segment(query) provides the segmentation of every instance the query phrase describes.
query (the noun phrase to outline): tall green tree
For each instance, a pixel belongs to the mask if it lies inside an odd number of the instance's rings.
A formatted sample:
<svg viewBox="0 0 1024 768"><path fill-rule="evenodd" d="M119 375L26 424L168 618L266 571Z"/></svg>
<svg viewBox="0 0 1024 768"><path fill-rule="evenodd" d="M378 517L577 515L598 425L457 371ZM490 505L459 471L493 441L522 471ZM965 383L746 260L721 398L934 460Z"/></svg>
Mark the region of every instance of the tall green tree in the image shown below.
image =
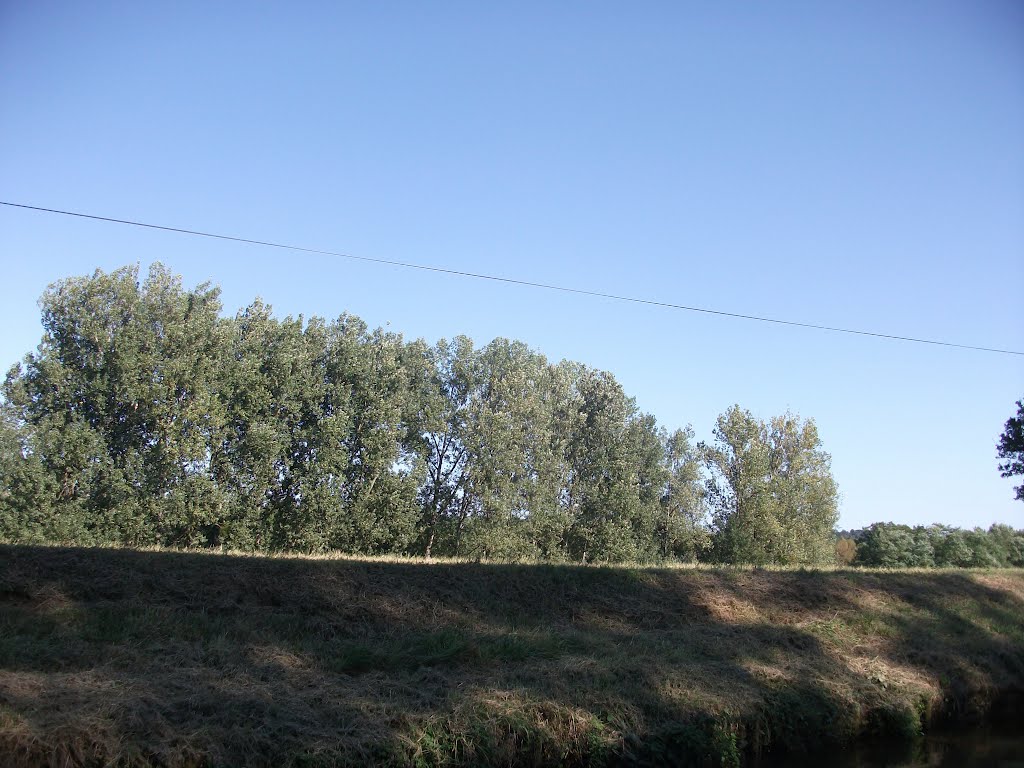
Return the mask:
<svg viewBox="0 0 1024 768"><path fill-rule="evenodd" d="M324 410L331 417L346 416L347 433L339 437L347 462L344 467L341 503L345 514L337 518L328 543L331 548L364 553L405 552L412 544L420 514L418 491L423 482L425 465L421 449L420 404L416 396L424 374L425 346L420 343L406 344L401 336L378 329L370 331L362 320L345 314L327 328L327 379L330 388Z"/></svg>
<svg viewBox="0 0 1024 768"><path fill-rule="evenodd" d="M834 559L834 527L838 519L838 492L831 474L829 454L824 451L814 422L786 414L764 423L747 411L735 406L719 417L712 444L702 444L702 452L709 475L706 482L708 498L713 510L714 554L719 561L770 564L828 563Z"/></svg>
<svg viewBox="0 0 1024 768"><path fill-rule="evenodd" d="M258 301L238 314L231 324L231 354L223 368L222 390L227 417L215 454L218 481L229 491L229 502L217 527L221 543L242 548L318 551L329 549L371 553L403 551L413 538L418 512L416 499L421 461L414 444L416 409L409 394L414 386L408 366L410 355L400 336L369 330L360 319L344 315L330 324L318 318L274 320L269 307Z"/></svg>
<svg viewBox="0 0 1024 768"><path fill-rule="evenodd" d="M864 531L858 546L856 563L860 565L889 568L906 567L930 567L935 565L935 556L933 537L929 535L929 531L922 527L911 528L910 526L892 523L875 523Z"/></svg>
<svg viewBox="0 0 1024 768"><path fill-rule="evenodd" d="M1024 399L1016 402L1017 408L1017 415L1008 419L997 444L997 456L1006 461L999 465L1002 476L1007 478L1024 474ZM1019 486L1015 487L1016 499L1024 501L1024 482Z"/></svg>
<svg viewBox="0 0 1024 768"><path fill-rule="evenodd" d="M989 543L989 550L999 566L1010 567L1024 567L1024 530L1015 530L1011 526L1002 524L994 524L987 530L987 536Z"/></svg>
<svg viewBox="0 0 1024 768"><path fill-rule="evenodd" d="M662 435L667 482L661 500L661 508L656 533L662 557L692 562L704 556L710 547L710 536L706 524L708 508L701 470L702 466L700 453L695 443L693 429L689 427Z"/></svg>
<svg viewBox="0 0 1024 768"><path fill-rule="evenodd" d="M78 520L55 514L53 508L56 495L55 481L45 468L38 452L34 447L31 431L19 423L14 411L6 403L0 406L0 541L22 543L71 542L81 539L81 532L74 528Z"/></svg>
<svg viewBox="0 0 1024 768"><path fill-rule="evenodd" d="M737 407L720 417L714 446L694 446L691 428L668 434L629 397L611 374L566 361L554 365L520 342L497 339L479 350L464 336L432 346L368 327L356 317L278 319L259 299L229 319L220 316L219 291L204 284L190 290L159 264L144 279L135 266L57 282L42 297L44 340L4 381L0 409L0 535L4 540L185 546L208 545L263 551L419 552L496 558L595 561L696 559L712 548L718 559L757 562L820 562L831 552L836 490L813 424L788 415L763 424ZM1016 532L983 535L998 562L1009 561L1018 541Z"/></svg>
<svg viewBox="0 0 1024 768"><path fill-rule="evenodd" d="M521 343L499 338L477 351L468 338L459 337L451 342L441 340L431 353L435 372L433 389L426 402L426 481L421 492L423 510L421 543L424 552L507 558L539 557L552 554L552 536L561 537L551 512L557 508L559 449L554 435L553 376L545 359Z"/></svg>
<svg viewBox="0 0 1024 768"><path fill-rule="evenodd" d="M554 462L558 460L551 438L552 416L547 396L551 384L547 360L522 343L499 338L480 350L477 360L477 383L467 414L469 428L463 437L473 467L468 490L473 499L468 525L456 544L461 554L508 558L539 557L541 543L536 539L545 533L537 528L557 501L557 489L551 483Z"/></svg>
<svg viewBox="0 0 1024 768"><path fill-rule="evenodd" d="M38 350L8 375L3 392L17 422L32 431L32 451L54 483L56 509L75 522L84 539L130 544L191 544L199 542L218 494L209 477L210 437L219 429L222 411L213 386L222 350L218 329L219 291L206 285L188 291L162 266L154 265L140 285L137 266L65 280L51 286L42 298L44 336Z"/></svg>
<svg viewBox="0 0 1024 768"><path fill-rule="evenodd" d="M569 526L566 535L566 551L571 559L581 561L651 560L658 557L659 547L655 531L662 517L660 504L668 479L663 446L654 418L640 412L612 375L575 364L566 364L565 368L572 383L568 407L563 410L563 429L569 438L566 446L563 503Z"/></svg>
<svg viewBox="0 0 1024 768"><path fill-rule="evenodd" d="M444 554L455 554L464 523L473 511L474 497L470 490L472 467L469 449L472 426L470 411L471 402L480 380L477 356L470 338L458 337L451 342L442 339L430 352L432 374L428 387L422 396L422 425L424 432L426 477L419 494L423 512L420 527L420 544L424 555L429 557L436 553L435 546L439 544Z"/></svg>

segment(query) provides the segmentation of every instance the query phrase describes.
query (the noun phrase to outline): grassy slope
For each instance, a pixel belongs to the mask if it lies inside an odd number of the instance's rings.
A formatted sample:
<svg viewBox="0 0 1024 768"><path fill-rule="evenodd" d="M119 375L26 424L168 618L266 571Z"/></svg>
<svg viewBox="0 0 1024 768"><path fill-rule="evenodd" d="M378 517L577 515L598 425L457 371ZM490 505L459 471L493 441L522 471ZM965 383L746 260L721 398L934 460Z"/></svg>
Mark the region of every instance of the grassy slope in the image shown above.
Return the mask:
<svg viewBox="0 0 1024 768"><path fill-rule="evenodd" d="M766 748L801 749L869 734L912 732L936 713L981 711L1000 693L1024 690L1024 571L936 572L774 571L730 569L645 569L240 557L197 554L0 546L0 753L14 764L323 765L372 762L531 764L709 761Z"/></svg>

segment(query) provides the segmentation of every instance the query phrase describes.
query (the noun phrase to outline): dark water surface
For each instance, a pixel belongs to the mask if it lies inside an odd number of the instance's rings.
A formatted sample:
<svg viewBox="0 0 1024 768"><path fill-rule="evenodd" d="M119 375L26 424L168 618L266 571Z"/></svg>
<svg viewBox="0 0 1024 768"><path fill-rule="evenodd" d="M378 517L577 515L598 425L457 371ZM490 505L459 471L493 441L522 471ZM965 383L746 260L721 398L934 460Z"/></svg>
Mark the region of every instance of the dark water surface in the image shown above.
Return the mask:
<svg viewBox="0 0 1024 768"><path fill-rule="evenodd" d="M829 768L1024 768L1024 712L1019 723L927 735L918 745L868 745L805 756L790 755L767 758L754 762L755 768L809 768L814 765Z"/></svg>

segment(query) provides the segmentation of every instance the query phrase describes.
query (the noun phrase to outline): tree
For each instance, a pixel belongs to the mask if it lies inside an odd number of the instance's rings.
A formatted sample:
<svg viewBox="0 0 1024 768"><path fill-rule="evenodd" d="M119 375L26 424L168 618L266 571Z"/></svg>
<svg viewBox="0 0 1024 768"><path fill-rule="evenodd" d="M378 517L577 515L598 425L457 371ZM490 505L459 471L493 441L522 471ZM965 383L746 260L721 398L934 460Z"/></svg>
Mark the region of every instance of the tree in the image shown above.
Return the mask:
<svg viewBox="0 0 1024 768"><path fill-rule="evenodd" d="M30 433L22 456L38 461L54 486L53 510L67 520L80 542L187 545L200 542L209 511L218 505L209 472L211 438L220 428L222 412L214 384L223 350L218 329L219 291L206 285L184 291L178 278L156 263L140 285L137 266L61 281L51 286L42 298L44 336L36 352L9 373L3 392L16 426Z"/></svg>
<svg viewBox="0 0 1024 768"><path fill-rule="evenodd" d="M478 357L478 387L468 412L470 428L465 436L473 467L470 490L477 500L465 534L459 544L463 554L511 559L540 556L554 547L550 539L552 525L560 536L563 529L556 514L559 486L557 473L561 458L560 443L554 437L551 370L545 358L522 343L498 338L482 349Z"/></svg>
<svg viewBox="0 0 1024 768"><path fill-rule="evenodd" d="M709 474L706 484L708 498L712 506L713 552L719 561L761 564L808 564L832 562L834 558L834 526L838 519L838 492L830 470L830 456L823 449L813 420L802 420L788 413L764 424L749 412L734 406L718 418L714 444L702 444L701 449Z"/></svg>
<svg viewBox="0 0 1024 768"><path fill-rule="evenodd" d="M69 523L73 526L77 522L54 514L52 508L56 493L55 483L41 462L38 452L34 450L30 432L24 424L19 424L12 408L5 404L0 407L0 541L22 543L67 542L77 540L76 531L61 525Z"/></svg>
<svg viewBox="0 0 1024 768"><path fill-rule="evenodd" d="M1017 475L1024 475L1024 399L1017 401L1017 415L1007 420L1004 431L997 445L997 456L1005 461L999 465L1002 477L1007 478ZM1015 487L1016 499L1024 501L1024 484Z"/></svg>
<svg viewBox="0 0 1024 768"><path fill-rule="evenodd" d="M853 564L857 557L857 542L853 538L846 536L841 536L836 540L835 553L837 563L844 566Z"/></svg>
<svg viewBox="0 0 1024 768"><path fill-rule="evenodd" d="M935 565L933 545L926 529L920 526L912 529L908 526L894 523L875 523L865 530L858 545L857 564L876 567L896 568L901 567L929 567Z"/></svg>
<svg viewBox="0 0 1024 768"><path fill-rule="evenodd" d="M934 524L927 529L928 537L931 543L934 556L934 564L938 567L966 567L974 560L974 554L962 530L949 526Z"/></svg>
<svg viewBox="0 0 1024 768"><path fill-rule="evenodd" d="M344 315L330 324L318 318L274 320L269 307L257 300L230 321L230 352L223 364L220 386L227 418L213 454L216 477L228 500L216 521L219 542L235 548L316 551L330 549L370 553L403 551L412 539L418 514L416 496L422 465L415 443L417 412L410 393L418 354L409 352L399 336L378 331L370 333L360 319Z"/></svg>
<svg viewBox="0 0 1024 768"><path fill-rule="evenodd" d="M1015 531L1011 526L994 524L987 531L981 528L966 530L939 524L912 527L893 523L876 523L861 533L856 562L860 565L883 567L994 567L1018 566L1024 563L1024 531Z"/></svg>
<svg viewBox="0 0 1024 768"><path fill-rule="evenodd" d="M989 543L989 550L999 566L1019 567L1024 566L1024 531L1015 530L1010 525L993 524L988 530L987 535Z"/></svg>
<svg viewBox="0 0 1024 768"><path fill-rule="evenodd" d="M141 281L137 265L57 282L42 297L44 336L36 351L9 372L0 396L0 540L134 545L217 546L262 551L420 552L493 558L598 561L696 560L712 549L720 561L811 563L832 560L837 492L813 422L786 415L764 424L737 407L720 417L714 446L694 445L691 428L668 433L638 408L612 374L567 361L554 365L522 343L499 338L479 350L465 336L430 346L368 327L356 317L278 319L259 299L230 319L220 316L219 290L206 284L189 289L157 263ZM1020 536L1010 530L962 536L973 563L983 543L991 544L982 562L1021 560ZM951 559L969 556L949 546Z"/></svg>
<svg viewBox="0 0 1024 768"><path fill-rule="evenodd" d="M560 430L568 436L565 452L565 481L562 493L562 506L568 519L566 550L569 558L579 561L655 560L659 555L655 529L662 517L661 502L668 480L662 442L653 416L639 412L633 399L626 396L621 386L610 373L591 369L583 365L562 363L563 373L571 384Z"/></svg>
<svg viewBox="0 0 1024 768"><path fill-rule="evenodd" d="M420 492L423 509L421 545L428 556L435 550L450 554L509 559L550 556L559 545L564 527L557 522L559 443L554 437L553 376L545 358L521 343L499 338L477 351L469 338L459 337L451 342L441 340L433 350L434 384L425 402L426 482Z"/></svg>
<svg viewBox="0 0 1024 768"><path fill-rule="evenodd" d="M329 542L331 548L357 552L377 553L405 551L415 538L419 509L417 494L424 477L418 402L415 396L426 365L425 344L405 344L401 336L378 329L370 332L362 320L345 314L327 328L327 380L329 384L329 413L346 412L348 432L341 438L347 459L341 501L346 513L333 530Z"/></svg>
<svg viewBox="0 0 1024 768"><path fill-rule="evenodd" d="M693 441L694 433L690 426L685 429L662 435L664 456L668 478L661 500L661 512L656 532L662 557L693 562L703 556L710 547L710 537L704 522L708 512L705 490L701 473L701 456Z"/></svg>
<svg viewBox="0 0 1024 768"><path fill-rule="evenodd" d="M431 374L421 398L422 423L425 445L426 479L420 490L422 512L420 539L423 555L430 558L439 542L446 554L453 554L463 525L469 514L473 498L469 491L472 470L467 443L471 426L468 413L471 400L478 384L477 356L470 338L459 336L451 342L441 339L430 352Z"/></svg>

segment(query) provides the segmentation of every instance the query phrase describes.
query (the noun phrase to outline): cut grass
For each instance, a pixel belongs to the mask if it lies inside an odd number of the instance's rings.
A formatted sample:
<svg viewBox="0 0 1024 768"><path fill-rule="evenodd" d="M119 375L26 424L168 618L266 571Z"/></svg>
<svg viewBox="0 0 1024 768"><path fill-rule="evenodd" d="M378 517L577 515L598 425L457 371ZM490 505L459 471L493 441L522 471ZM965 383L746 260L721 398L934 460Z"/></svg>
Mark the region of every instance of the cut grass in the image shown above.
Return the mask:
<svg viewBox="0 0 1024 768"><path fill-rule="evenodd" d="M377 559L230 556L175 552L0 546L0 753L10 765L469 765L732 764L763 750L800 752L866 737L910 738L943 717L961 719L980 716L1000 697L1024 691L1024 571L873 571L512 565Z"/></svg>

